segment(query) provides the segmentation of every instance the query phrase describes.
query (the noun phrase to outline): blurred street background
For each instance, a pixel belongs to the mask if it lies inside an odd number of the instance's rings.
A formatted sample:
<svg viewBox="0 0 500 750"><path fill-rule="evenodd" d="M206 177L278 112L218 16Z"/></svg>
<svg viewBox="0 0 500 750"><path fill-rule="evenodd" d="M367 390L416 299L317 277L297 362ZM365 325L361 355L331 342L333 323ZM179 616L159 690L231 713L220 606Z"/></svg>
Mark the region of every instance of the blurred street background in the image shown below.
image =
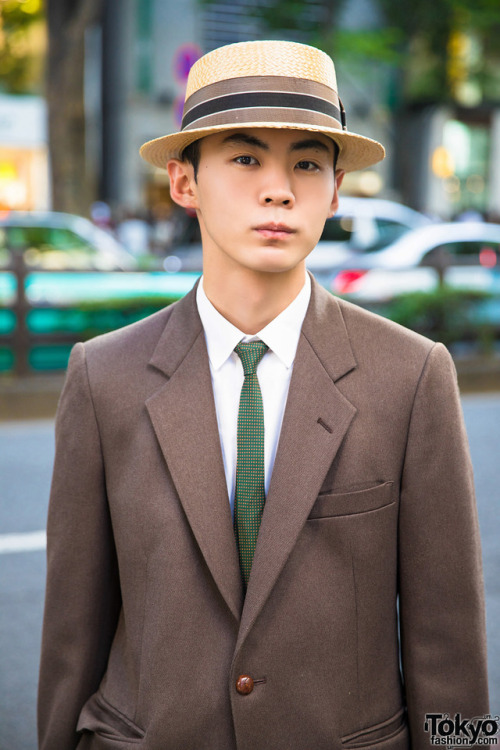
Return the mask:
<svg viewBox="0 0 500 750"><path fill-rule="evenodd" d="M414 0L410 8L397 0L131 0L0 0L0 388L4 393L21 379L64 371L73 343L131 322L186 294L202 271L201 248L196 218L172 204L166 170L153 168L138 157L143 142L179 129L188 70L200 55L222 44L267 37L291 39L320 46L333 56L349 129L382 141L388 157L373 168L346 175L338 215L326 223L324 234L308 260L309 269L326 288L448 345L460 371L483 373L489 387L500 387L500 7L497 0Z"/></svg>
<svg viewBox="0 0 500 750"><path fill-rule="evenodd" d="M456 363L475 468L486 577L492 710L500 712L499 470L496 450L500 440L500 4L495 0L369 0L29 0L0 0L0 750L35 750L34 705L45 569L44 532L53 450L53 416L72 344L138 320L185 295L203 270L197 219L172 204L166 171L151 167L139 158L139 146L148 140L179 129L188 70L201 55L225 43L276 37L314 44L332 55L349 128L384 143L388 157L377 166L345 177L338 214L327 222L322 237L308 259L308 268L325 288L447 345Z"/></svg>

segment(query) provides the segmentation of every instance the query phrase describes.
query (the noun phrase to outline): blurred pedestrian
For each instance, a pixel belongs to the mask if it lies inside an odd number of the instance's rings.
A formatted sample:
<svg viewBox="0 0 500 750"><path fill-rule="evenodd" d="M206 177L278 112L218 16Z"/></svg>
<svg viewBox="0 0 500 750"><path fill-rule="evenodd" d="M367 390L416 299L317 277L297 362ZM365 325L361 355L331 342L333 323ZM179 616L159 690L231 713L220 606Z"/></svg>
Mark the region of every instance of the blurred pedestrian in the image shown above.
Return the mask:
<svg viewBox="0 0 500 750"><path fill-rule="evenodd" d="M151 241L151 247L154 253L161 257L166 255L170 250L172 246L175 234L174 212L171 206L164 202L159 202L153 208L152 212Z"/></svg>
<svg viewBox="0 0 500 750"><path fill-rule="evenodd" d="M459 213L456 218L456 221L461 222L484 222L484 216L478 211L474 209L468 209Z"/></svg>
<svg viewBox="0 0 500 750"><path fill-rule="evenodd" d="M116 230L116 234L117 238L131 254L137 257L148 254L149 250L151 229L146 219L135 212L130 211L126 211L124 217L117 223Z"/></svg>
<svg viewBox="0 0 500 750"><path fill-rule="evenodd" d="M111 209L107 203L103 201L95 201L90 208L90 217L93 223L100 228L113 234L113 226Z"/></svg>

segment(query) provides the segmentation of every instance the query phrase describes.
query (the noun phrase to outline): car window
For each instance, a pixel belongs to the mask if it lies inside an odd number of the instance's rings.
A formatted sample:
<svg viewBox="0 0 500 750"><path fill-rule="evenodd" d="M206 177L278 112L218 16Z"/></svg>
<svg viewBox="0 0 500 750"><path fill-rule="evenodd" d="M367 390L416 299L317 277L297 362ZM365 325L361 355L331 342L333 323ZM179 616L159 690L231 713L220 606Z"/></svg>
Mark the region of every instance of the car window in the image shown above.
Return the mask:
<svg viewBox="0 0 500 750"><path fill-rule="evenodd" d="M397 221L386 219L373 218L365 222L365 230L358 239L361 252L369 253L381 250L387 247L398 239L410 230L407 226Z"/></svg>
<svg viewBox="0 0 500 750"><path fill-rule="evenodd" d="M463 240L454 242L444 243L434 248L425 255L423 260L423 264L432 264L438 259L444 259L444 263L450 265L481 265L485 267L494 267L499 264L500 250L500 243L496 242L488 242Z"/></svg>
<svg viewBox="0 0 500 750"><path fill-rule="evenodd" d="M10 226L3 228L0 239L1 246L7 254L9 250L23 253L26 265L33 267L53 269L80 269L93 268L97 250L83 238L69 229L61 227L21 226Z"/></svg>
<svg viewBox="0 0 500 750"><path fill-rule="evenodd" d="M322 234L320 239L324 241L337 242L350 242L354 229L354 218L347 216L338 217L337 215L332 218L327 220Z"/></svg>
<svg viewBox="0 0 500 750"><path fill-rule="evenodd" d="M409 230L407 226L397 221L372 217L358 217L357 224L355 219L349 216L335 217L326 222L321 240L341 242L348 242L353 248L363 252L373 252L385 248Z"/></svg>
<svg viewBox="0 0 500 750"><path fill-rule="evenodd" d="M409 231L409 227L396 221L377 218L375 222L377 233L377 239L374 244L366 248L367 253L368 252L376 251L388 246Z"/></svg>

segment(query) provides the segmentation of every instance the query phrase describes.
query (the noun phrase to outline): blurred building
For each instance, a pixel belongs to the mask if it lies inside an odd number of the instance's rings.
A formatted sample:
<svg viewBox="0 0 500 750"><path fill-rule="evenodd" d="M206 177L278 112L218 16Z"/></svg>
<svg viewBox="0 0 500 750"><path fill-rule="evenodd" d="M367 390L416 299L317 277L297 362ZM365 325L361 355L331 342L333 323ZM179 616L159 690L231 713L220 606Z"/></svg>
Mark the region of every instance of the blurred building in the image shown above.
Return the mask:
<svg viewBox="0 0 500 750"><path fill-rule="evenodd" d="M447 44L442 48L440 57L432 60L424 46L414 47L413 72L406 78L420 83L408 98L405 109L396 120L394 144L398 168L395 181L407 201L421 210L447 218L478 215L500 222L500 69L498 55L493 50L496 44L495 30L500 29L500 6L491 5L488 11L489 25L485 26L485 8L476 8L475 25L472 21L472 9L464 16L460 16L457 3L451 3L448 25L453 18L456 25L449 30ZM431 92L436 80L441 80L441 89Z"/></svg>
<svg viewBox="0 0 500 750"><path fill-rule="evenodd" d="M252 10L255 3L250 0L217 0L201 3L195 0L106 0L102 36L102 112L89 108L89 143L100 144L94 150L97 159L102 156L100 198L128 210L169 206L168 178L164 170L153 170L139 158L138 149L143 142L177 129L180 124L186 79L190 65L202 54L220 45L260 37L265 34ZM467 80L457 81L456 105L417 104L399 113L391 104L391 76L386 68L376 63L364 66L363 75L359 75L360 68L335 58L340 90L346 108L349 128L379 140L386 145L388 155L385 161L371 170L351 175L344 181L344 192L359 195L376 195L398 199L427 213L448 218L469 210L500 219L500 108L496 103L483 104ZM380 29L384 26L375 0L347 0L339 21L344 28ZM326 4L320 0L311 0L305 5L304 28L321 18ZM290 34L286 29L273 31L273 36L308 41L307 34L301 35L300 26ZM95 80L96 54L89 54L89 80Z"/></svg>
<svg viewBox="0 0 500 750"><path fill-rule="evenodd" d="M429 213L452 219L464 215L481 216L500 223L500 108L490 103L472 108L444 106L416 113L409 131L415 133L417 128L424 128L424 166L417 191L408 186L407 195L414 205Z"/></svg>
<svg viewBox="0 0 500 750"><path fill-rule="evenodd" d="M47 129L46 105L42 97L11 95L0 95L0 210L23 210L46 209L49 203Z"/></svg>
<svg viewBox="0 0 500 750"><path fill-rule="evenodd" d="M41 0L33 0L29 3L1 3L0 12L0 210L21 209L46 209L49 203L49 167L46 105L43 96L43 63L46 52L46 39Z"/></svg>
<svg viewBox="0 0 500 750"><path fill-rule="evenodd" d="M267 32L254 11L272 5L270 0L111 0L102 0L102 18L87 30L85 38L85 152L94 198L108 202L116 215L136 215L145 209L165 218L171 207L166 171L153 169L139 158L139 146L146 141L179 128L188 69L200 55L220 45L268 36L309 42L311 29L329 29L327 18L331 4L321 0L310 0L302 5L302 15L291 30L277 25ZM495 95L485 95L472 74L481 57L481 48L465 32L451 39L450 75L453 89L445 104L415 100L401 108L394 81L399 77L396 67L349 50L349 32L382 36L388 22L382 17L377 0L344 0L336 17L343 54L333 54L349 129L378 139L388 148L386 161L372 169L346 176L342 191L361 196L381 196L397 199L429 214L449 218L471 211L500 221L500 72ZM42 97L44 40L41 0L32 0L25 7L36 10L38 22L31 24L25 45L36 64L26 66L25 75L17 81L17 93L11 96L0 71L0 208L48 208L50 202L45 103ZM279 23L288 24L287 14Z"/></svg>

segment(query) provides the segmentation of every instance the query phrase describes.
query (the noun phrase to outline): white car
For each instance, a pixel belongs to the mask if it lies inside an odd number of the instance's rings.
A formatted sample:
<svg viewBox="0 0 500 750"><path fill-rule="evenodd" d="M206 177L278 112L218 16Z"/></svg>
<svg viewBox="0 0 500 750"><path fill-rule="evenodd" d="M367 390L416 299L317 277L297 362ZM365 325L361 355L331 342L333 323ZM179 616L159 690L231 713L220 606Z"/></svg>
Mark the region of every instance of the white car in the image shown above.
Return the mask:
<svg viewBox="0 0 500 750"><path fill-rule="evenodd" d="M50 270L131 270L136 268L137 262L129 252L107 232L96 226L86 218L61 212L23 212L11 211L0 214L0 268L8 266L12 261L12 254L23 254L25 262L28 267Z"/></svg>
<svg viewBox="0 0 500 750"><path fill-rule="evenodd" d="M440 269L448 285L459 288L498 292L500 288L500 225L482 222L460 222L456 223L442 223L413 230L383 250L367 253L357 258L354 263L346 263L341 270L334 269L325 286L336 293L347 294L354 299L366 301L383 301L403 292L434 289L439 283L440 277L437 269Z"/></svg>
<svg viewBox="0 0 500 750"><path fill-rule="evenodd" d="M307 260L307 266L319 279L324 274L328 278L335 269L349 263L354 263L357 259L386 247L415 228L433 225L432 219L402 204L392 201L380 199L349 197L341 197L336 214L326 222L320 241Z"/></svg>

